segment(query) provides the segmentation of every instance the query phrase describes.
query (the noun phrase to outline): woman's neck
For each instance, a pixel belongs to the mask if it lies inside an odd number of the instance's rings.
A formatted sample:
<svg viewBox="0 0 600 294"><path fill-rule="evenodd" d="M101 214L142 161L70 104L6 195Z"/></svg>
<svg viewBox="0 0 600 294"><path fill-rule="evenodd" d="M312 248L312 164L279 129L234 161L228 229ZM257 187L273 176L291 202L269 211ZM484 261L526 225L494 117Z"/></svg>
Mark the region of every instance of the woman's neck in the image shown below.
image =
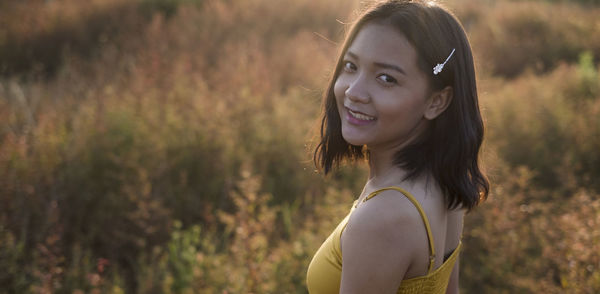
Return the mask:
<svg viewBox="0 0 600 294"><path fill-rule="evenodd" d="M380 186L389 185L393 182L397 182L405 178L406 174L406 171L400 167L394 164L394 156L397 151L396 147L387 149L369 149L369 175L368 184L374 186Z"/></svg>
<svg viewBox="0 0 600 294"><path fill-rule="evenodd" d="M372 184L373 186L384 185L388 185L389 181L396 182L406 179L407 171L394 163L394 157L397 152L418 138L425 130L429 122L423 118L419 122L410 132L407 136L405 140L391 144L383 144L375 146L367 146L369 153L369 176L368 185Z"/></svg>

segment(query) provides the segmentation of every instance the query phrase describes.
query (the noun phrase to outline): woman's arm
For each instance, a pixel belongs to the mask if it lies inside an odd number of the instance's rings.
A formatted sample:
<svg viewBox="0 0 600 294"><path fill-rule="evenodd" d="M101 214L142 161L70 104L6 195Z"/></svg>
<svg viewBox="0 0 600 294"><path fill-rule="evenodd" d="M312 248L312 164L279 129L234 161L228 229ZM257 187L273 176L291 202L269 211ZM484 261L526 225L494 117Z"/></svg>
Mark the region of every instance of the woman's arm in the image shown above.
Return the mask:
<svg viewBox="0 0 600 294"><path fill-rule="evenodd" d="M376 198L360 204L358 208L354 211L341 237L342 251L342 274L340 292L344 294L362 293L396 293L402 280L412 261L415 250L427 243L427 236L420 216L417 210L409 200L395 191L383 191Z"/></svg>

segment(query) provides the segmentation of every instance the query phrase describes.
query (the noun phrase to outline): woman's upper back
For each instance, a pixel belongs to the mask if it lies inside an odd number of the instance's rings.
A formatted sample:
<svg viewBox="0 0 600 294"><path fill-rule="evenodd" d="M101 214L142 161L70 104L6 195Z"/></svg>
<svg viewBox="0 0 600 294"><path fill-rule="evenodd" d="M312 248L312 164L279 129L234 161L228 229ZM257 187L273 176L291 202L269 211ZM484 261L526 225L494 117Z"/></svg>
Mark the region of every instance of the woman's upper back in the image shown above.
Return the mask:
<svg viewBox="0 0 600 294"><path fill-rule="evenodd" d="M462 227L462 212L449 211L439 197L413 189L414 196L406 190L396 187L387 187L372 192L356 201L349 214L334 231L315 255L309 269L307 284L311 293L337 293L341 288L342 292L350 290L365 293L380 293L386 289L398 289L398 293L444 293L460 247L460 235ZM336 283L337 287L329 287ZM329 285L320 287L324 283Z"/></svg>
<svg viewBox="0 0 600 294"><path fill-rule="evenodd" d="M353 212L343 233L341 239L344 240L344 233L352 230L353 223L368 220L375 221L387 214L402 221L409 221L412 225L409 233L402 236L403 248L412 252L413 260L406 272L404 279L427 275L431 251L435 251L433 269L437 268L444 262L444 256L451 252L458 246L462 232L462 224L463 210L448 210L442 194L436 189L430 186L415 185L407 186L391 185L381 188L372 190L363 197L358 198L357 209ZM391 227L391 231L398 231L397 227ZM404 244L415 245L410 248Z"/></svg>

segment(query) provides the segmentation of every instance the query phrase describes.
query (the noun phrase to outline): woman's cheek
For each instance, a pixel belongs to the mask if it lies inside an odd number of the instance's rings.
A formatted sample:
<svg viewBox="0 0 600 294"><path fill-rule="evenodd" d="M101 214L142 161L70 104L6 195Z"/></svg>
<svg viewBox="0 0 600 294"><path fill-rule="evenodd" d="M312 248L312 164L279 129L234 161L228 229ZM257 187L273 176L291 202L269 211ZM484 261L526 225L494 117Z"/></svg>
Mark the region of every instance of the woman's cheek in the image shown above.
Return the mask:
<svg viewBox="0 0 600 294"><path fill-rule="evenodd" d="M338 77L334 85L334 94L337 100L343 99L344 94L345 90L343 78L342 77Z"/></svg>

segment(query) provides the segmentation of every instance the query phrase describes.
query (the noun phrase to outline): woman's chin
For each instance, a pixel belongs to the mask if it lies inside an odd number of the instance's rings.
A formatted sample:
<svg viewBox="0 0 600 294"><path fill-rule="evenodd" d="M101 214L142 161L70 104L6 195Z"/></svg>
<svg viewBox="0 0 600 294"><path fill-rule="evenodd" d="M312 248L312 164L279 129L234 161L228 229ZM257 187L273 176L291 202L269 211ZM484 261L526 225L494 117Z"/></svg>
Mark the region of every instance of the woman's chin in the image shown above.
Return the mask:
<svg viewBox="0 0 600 294"><path fill-rule="evenodd" d="M367 140L363 139L365 138L361 138L354 136L342 135L343 138L348 144L356 146L362 146L367 144Z"/></svg>
<svg viewBox="0 0 600 294"><path fill-rule="evenodd" d="M347 143L353 146L360 147L360 146L364 146L366 144L356 144L349 142Z"/></svg>

